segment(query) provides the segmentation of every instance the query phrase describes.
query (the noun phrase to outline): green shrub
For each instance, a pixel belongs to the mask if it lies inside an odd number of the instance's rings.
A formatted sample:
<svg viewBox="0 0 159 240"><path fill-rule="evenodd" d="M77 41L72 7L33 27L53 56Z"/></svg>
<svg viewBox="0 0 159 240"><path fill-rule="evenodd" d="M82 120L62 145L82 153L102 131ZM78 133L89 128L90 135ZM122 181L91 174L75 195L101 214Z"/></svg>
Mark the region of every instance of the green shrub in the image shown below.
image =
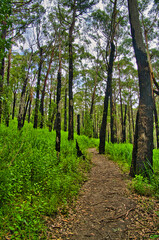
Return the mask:
<svg viewBox="0 0 159 240"><path fill-rule="evenodd" d="M146 171L149 176L149 180L145 178L140 175L136 176L132 181L131 188L132 188L138 193L144 195L153 195L159 198L159 149L154 149L153 152L153 169L154 173L153 175L151 171ZM117 162L123 171L129 172L131 164L132 158L132 153L133 145L131 144L126 143L122 144L123 143L118 144L106 143L106 154L110 154L109 155L112 160Z"/></svg>
<svg viewBox="0 0 159 240"><path fill-rule="evenodd" d="M154 190L153 186L152 186L147 178L145 178L141 175L136 175L134 179L133 179L131 184L132 184L133 189L139 194L143 195L148 196L152 195Z"/></svg>
<svg viewBox="0 0 159 240"><path fill-rule="evenodd" d="M61 152L58 157L55 148L55 132L49 132L48 129L33 129L32 124L25 123L25 125L21 131L17 131L17 121L15 120L10 122L10 127L8 128L1 124L0 133L0 216L0 239L6 237L9 239L38 239L38 235L42 239L46 239L46 230L42 215L53 215L57 213L59 208L66 209L66 207L76 196L80 188L81 184L86 178L85 174L90 168L90 163L89 159L77 158L76 141L67 141L68 133L61 132ZM97 146L96 141L84 136L75 136L75 139L78 138L79 145L84 154L86 154L86 148Z"/></svg>

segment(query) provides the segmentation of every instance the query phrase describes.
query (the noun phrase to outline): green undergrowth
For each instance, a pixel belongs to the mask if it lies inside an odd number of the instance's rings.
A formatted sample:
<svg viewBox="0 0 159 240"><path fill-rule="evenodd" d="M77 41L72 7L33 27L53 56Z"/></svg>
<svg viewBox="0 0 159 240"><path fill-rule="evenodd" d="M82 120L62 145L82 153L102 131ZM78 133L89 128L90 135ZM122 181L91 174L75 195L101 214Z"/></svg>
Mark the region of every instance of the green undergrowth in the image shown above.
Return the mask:
<svg viewBox="0 0 159 240"><path fill-rule="evenodd" d="M132 181L130 185L130 188L139 194L147 196L154 196L158 198L159 198L159 149L154 149L153 152L153 168L154 174L151 173L151 171L147 171L148 176L149 174L149 179L144 177L140 175L136 175L134 179ZM108 154L113 161L116 161L119 165L123 172L127 172L128 173L130 169L132 159L132 155L133 145L128 143L122 143L118 144L106 143L106 154Z"/></svg>
<svg viewBox="0 0 159 240"><path fill-rule="evenodd" d="M86 157L84 160L83 157L77 158L76 141L67 141L68 134L64 132L61 133L61 152L59 157L55 150L55 132L49 132L48 129L33 129L32 124L25 124L24 128L20 131L17 130L17 121L11 121L9 129L1 124L0 131L0 239L46 239L46 229L43 215L44 216L54 216L59 210L66 211L67 207L76 196L82 183L86 178L86 173L90 168L90 160ZM91 139L84 136L74 136L78 139L78 143L83 153L86 154L86 149L90 147L97 147L97 140Z"/></svg>
<svg viewBox="0 0 159 240"><path fill-rule="evenodd" d="M110 143L106 143L105 152L110 156L110 160L111 159L119 164L120 168L124 171L122 172L128 172L130 168L132 159L132 151L133 147L132 144L126 143L128 144L119 144L115 143L115 144Z"/></svg>

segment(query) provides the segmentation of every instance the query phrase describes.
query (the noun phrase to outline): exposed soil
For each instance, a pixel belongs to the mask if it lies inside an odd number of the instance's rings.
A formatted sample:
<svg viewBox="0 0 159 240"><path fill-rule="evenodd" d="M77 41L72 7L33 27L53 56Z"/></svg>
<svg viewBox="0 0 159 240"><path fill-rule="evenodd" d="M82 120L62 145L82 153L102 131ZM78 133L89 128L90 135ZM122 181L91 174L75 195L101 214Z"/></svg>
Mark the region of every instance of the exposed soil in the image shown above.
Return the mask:
<svg viewBox="0 0 159 240"><path fill-rule="evenodd" d="M88 149L92 156L93 166L89 175L88 180L82 187L74 208L69 209L68 216L60 214L54 219L50 218L47 218L47 223L49 228L48 235L48 239L58 239L64 240L68 239L73 240L103 240L110 239L108 240L151 239L150 236L155 236L157 237L152 239L159 239L159 219L157 214L159 214L159 201L151 198L138 196L129 191L127 187L127 182L130 181L129 177L121 172L117 164L109 160L103 155L99 155L95 149Z"/></svg>

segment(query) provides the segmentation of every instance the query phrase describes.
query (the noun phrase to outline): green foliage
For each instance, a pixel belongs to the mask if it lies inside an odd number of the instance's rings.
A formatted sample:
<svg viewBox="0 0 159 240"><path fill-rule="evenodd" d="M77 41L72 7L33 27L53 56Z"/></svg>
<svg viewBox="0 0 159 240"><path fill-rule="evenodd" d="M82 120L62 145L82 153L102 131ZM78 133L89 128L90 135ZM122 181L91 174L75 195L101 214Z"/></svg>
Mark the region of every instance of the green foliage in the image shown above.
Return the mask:
<svg viewBox="0 0 159 240"><path fill-rule="evenodd" d="M131 165L132 155L132 148L133 148L132 144L118 144L106 143L106 149L105 153L110 155L111 159L118 162L123 171L129 171Z"/></svg>
<svg viewBox="0 0 159 240"><path fill-rule="evenodd" d="M152 195L153 190L153 186L150 184L148 179L143 177L142 175L136 175L134 179L132 181L133 190L134 188L135 190L138 194L149 196Z"/></svg>
<svg viewBox="0 0 159 240"><path fill-rule="evenodd" d="M87 159L77 158L76 143L72 141L67 141L67 133L62 132L61 152L59 157L55 150L55 132L50 132L46 129L33 129L32 124L25 123L25 125L22 131L17 131L17 121L15 120L10 122L10 127L8 128L1 124L0 133L0 239L7 235L9 239L40 239L46 239L46 230L43 218L44 215L52 215L57 213L59 209L65 209L67 205L71 202L78 192L81 184L85 178L85 172L90 169L90 161ZM95 141L83 136L82 137L78 136L79 145L83 152L84 152L86 148L97 145Z"/></svg>
<svg viewBox="0 0 159 240"><path fill-rule="evenodd" d="M140 175L136 175L131 184L130 183L130 188L134 190L139 194L149 196L155 196L159 199L159 160L158 162L159 156L159 150L154 148L153 153L153 168L154 174L152 174L152 171L147 171L148 179ZM128 172L130 168L132 159L132 153L133 145L128 143L124 144L118 144L106 143L106 154L109 154L111 159L117 162L121 168L124 172Z"/></svg>

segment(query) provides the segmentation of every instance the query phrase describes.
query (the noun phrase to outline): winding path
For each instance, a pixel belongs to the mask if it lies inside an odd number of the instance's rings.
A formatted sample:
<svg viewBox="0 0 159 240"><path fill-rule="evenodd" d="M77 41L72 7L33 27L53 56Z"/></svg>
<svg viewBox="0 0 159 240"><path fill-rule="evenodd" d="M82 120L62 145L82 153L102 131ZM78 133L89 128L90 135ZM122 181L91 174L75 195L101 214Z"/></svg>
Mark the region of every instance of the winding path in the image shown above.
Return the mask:
<svg viewBox="0 0 159 240"><path fill-rule="evenodd" d="M140 214L138 211L137 198L132 197L127 189L124 175L119 168L117 164L109 160L103 155L99 155L95 149L89 149L89 151L92 156L92 160L93 166L90 173L88 181L84 184L82 188L74 209L70 209L68 219L61 214L56 221L57 222L50 223L50 229L51 235L48 236L48 239L75 240L109 240L146 239L150 239L145 231L150 232L149 223L147 227L143 225L143 222L140 222ZM142 220L148 216L143 213L145 210L141 209L142 211L141 216ZM155 232L156 221L154 219L154 224L152 228L152 233ZM153 220L152 216L151 223Z"/></svg>

